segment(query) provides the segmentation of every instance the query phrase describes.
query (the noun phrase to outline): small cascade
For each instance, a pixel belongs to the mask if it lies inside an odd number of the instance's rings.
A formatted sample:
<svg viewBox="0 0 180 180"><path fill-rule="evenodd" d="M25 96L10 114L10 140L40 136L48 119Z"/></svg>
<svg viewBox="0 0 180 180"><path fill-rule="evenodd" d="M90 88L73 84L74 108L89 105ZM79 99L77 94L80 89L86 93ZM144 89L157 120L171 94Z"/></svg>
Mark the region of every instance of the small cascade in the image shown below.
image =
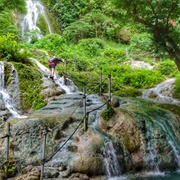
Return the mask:
<svg viewBox="0 0 180 180"><path fill-rule="evenodd" d="M118 160L116 152L113 145L112 141L105 132L104 132L99 128L98 123L99 116L102 110L102 108L101 107L98 111L97 109L94 115L96 116L92 119L96 119L94 120L96 121L92 122L92 126L97 130L97 132L101 134L104 139L104 144L102 148L102 156L104 163L106 174L107 177L109 178L120 177L121 175L121 169ZM87 98L87 104L88 106L88 101L92 103L93 104L93 108L97 108L101 106L102 106L102 102L101 102L99 97L96 95L88 95ZM91 122L91 117L89 117L88 121Z"/></svg>
<svg viewBox="0 0 180 180"><path fill-rule="evenodd" d="M65 90L66 94L70 94L73 93L78 92L78 89L74 84L69 78L65 78L64 76L61 77L60 78L56 72L54 76L54 81L58 86L60 88ZM37 66L40 68L43 73L42 74L47 77L49 77L49 69L40 63L40 62L35 59L31 58L32 60L36 62Z"/></svg>
<svg viewBox="0 0 180 180"><path fill-rule="evenodd" d="M17 110L14 106L13 103L14 105L14 100L10 97L4 86L4 64L2 63L0 63L0 95L2 96L0 96L2 99L4 103L6 108L9 110L13 117L20 118L24 118L27 116L23 116L19 114ZM15 81L17 80L16 78Z"/></svg>
<svg viewBox="0 0 180 180"><path fill-rule="evenodd" d="M170 115L169 113L163 112L159 114L156 114L156 119L151 117L151 119L150 117L151 123L147 123L146 127L148 130L147 137L146 137L148 141L148 146L147 150L149 151L149 159L151 159L151 161L148 161L148 164L153 165L149 167L155 167L150 170L154 170L159 171L159 162L156 150L153 147L153 141L154 134L152 130L155 128L153 127L155 127L162 131L162 133L166 138L166 142L172 150L174 158L178 166L179 169L180 167L180 143L176 135L176 131L179 129L175 126L177 120L175 116ZM148 122L150 121L145 121ZM154 163L151 163L152 162Z"/></svg>
<svg viewBox="0 0 180 180"><path fill-rule="evenodd" d="M51 26L46 14L43 6L40 1L41 0L26 0L26 2L27 14L26 14L21 22L22 34L23 36L28 30L33 31L31 30L36 30L40 32L40 29L39 28L37 24L39 19L39 15L42 15L48 27L49 33L53 33L52 32ZM42 36L42 34L40 33L38 34L38 38L39 40Z"/></svg>
<svg viewBox="0 0 180 180"><path fill-rule="evenodd" d="M170 140L168 142L170 146L171 146L174 153L175 158L176 162L177 163L179 168L180 168L180 153L176 147L175 145L174 147L174 143Z"/></svg>
<svg viewBox="0 0 180 180"><path fill-rule="evenodd" d="M163 82L159 84L155 87L150 89L144 90L142 94L142 98L145 99L156 102L165 103L180 105L180 101L177 100L172 97L172 91L174 87L175 83L175 78L170 78L172 79L168 79Z"/></svg>
<svg viewBox="0 0 180 180"><path fill-rule="evenodd" d="M149 168L149 170L153 171L154 172L160 172L159 167L158 157L157 154L156 150L153 146L151 142L152 141L148 141L147 146L147 151L148 151L147 155L148 153L147 160Z"/></svg>
<svg viewBox="0 0 180 180"><path fill-rule="evenodd" d="M168 124L161 121L162 122L157 122L158 124L162 129L167 136L167 141L168 143L171 147L173 151L176 162L179 168L180 168L180 144L173 130L172 129L171 125Z"/></svg>
<svg viewBox="0 0 180 180"><path fill-rule="evenodd" d="M154 145L153 138L154 135L153 130L153 123L149 121L149 122L146 123L146 125L148 129L146 136L147 142L147 153L146 158L148 167L150 171L156 172L160 172L159 167L159 161L156 149L155 150L153 143Z"/></svg>
<svg viewBox="0 0 180 180"><path fill-rule="evenodd" d="M113 145L112 141L109 141L105 143L103 148L102 151L104 164L106 169L107 177L111 178L112 177L116 177L121 175L121 172L119 164L115 150L113 146Z"/></svg>
<svg viewBox="0 0 180 180"><path fill-rule="evenodd" d="M1 91L4 87L4 67L3 63L0 62L0 89Z"/></svg>

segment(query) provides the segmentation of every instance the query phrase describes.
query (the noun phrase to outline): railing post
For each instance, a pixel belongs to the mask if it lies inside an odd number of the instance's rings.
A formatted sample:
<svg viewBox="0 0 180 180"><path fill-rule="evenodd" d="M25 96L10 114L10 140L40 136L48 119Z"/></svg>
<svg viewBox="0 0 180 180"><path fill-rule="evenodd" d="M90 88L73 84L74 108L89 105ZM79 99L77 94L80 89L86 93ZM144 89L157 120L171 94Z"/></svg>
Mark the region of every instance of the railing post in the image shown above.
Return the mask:
<svg viewBox="0 0 180 180"><path fill-rule="evenodd" d="M7 137L6 144L6 177L8 177L8 173L9 159L9 145L10 131L10 123L7 123L7 130L6 139Z"/></svg>
<svg viewBox="0 0 180 180"><path fill-rule="evenodd" d="M42 152L42 156L41 169L41 176L40 180L43 180L44 172L45 157L45 152L46 142L47 130L47 126L43 131L43 139Z"/></svg>
<svg viewBox="0 0 180 180"><path fill-rule="evenodd" d="M109 74L108 77L108 102L107 106L109 106L106 108L109 108L111 103L111 74Z"/></svg>
<svg viewBox="0 0 180 180"><path fill-rule="evenodd" d="M98 58L96 58L96 67L98 67Z"/></svg>
<svg viewBox="0 0 180 180"><path fill-rule="evenodd" d="M99 95L102 96L102 66L100 69L100 78L99 91Z"/></svg>
<svg viewBox="0 0 180 180"><path fill-rule="evenodd" d="M76 71L76 66L77 62L76 57L74 57L74 71Z"/></svg>
<svg viewBox="0 0 180 180"><path fill-rule="evenodd" d="M67 59L65 57L64 62L64 73L67 74Z"/></svg>
<svg viewBox="0 0 180 180"><path fill-rule="evenodd" d="M84 114L84 118L85 116L84 121L84 130L86 133L87 129L87 122L86 109L86 89L84 86L83 90L84 94L83 96L83 100Z"/></svg>

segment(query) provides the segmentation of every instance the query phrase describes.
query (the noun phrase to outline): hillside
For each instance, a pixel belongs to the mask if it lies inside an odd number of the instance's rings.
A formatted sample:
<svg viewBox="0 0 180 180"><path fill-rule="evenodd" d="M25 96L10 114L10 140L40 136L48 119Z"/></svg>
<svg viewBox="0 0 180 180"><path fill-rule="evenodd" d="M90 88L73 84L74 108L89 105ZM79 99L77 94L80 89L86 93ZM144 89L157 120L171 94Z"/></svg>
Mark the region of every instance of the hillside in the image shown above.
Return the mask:
<svg viewBox="0 0 180 180"><path fill-rule="evenodd" d="M39 17L38 25L44 34L44 38L38 39L35 35L37 31L29 31L22 37L20 28L17 23L19 15L27 12L24 1L19 1L6 7L4 0L0 7L2 11L0 15L2 27L0 34L0 54L1 61L14 62L19 70L20 77L25 83L24 72L21 72L21 65L16 63L22 63L25 69L32 68L32 72L36 72L33 69L35 68L29 58L32 57L37 59L43 64L47 66L47 61L52 54L67 60L67 66L57 66L56 70L59 72L59 75L64 75L73 80L81 91L85 85L88 93L98 93L99 83L99 76L101 68L103 76L102 91L106 92L108 83L106 79L111 73L112 81L112 91L113 95L123 96L127 97L138 96L141 94L143 89L148 89L170 77L176 77L178 82L180 78L177 67L170 55L161 47L153 41L153 34L146 28L142 25L137 23L125 13L124 9L113 3L113 1L85 1L79 0L74 3L74 1L59 1L43 0L48 16L52 25L53 33L48 34L46 22L42 17ZM131 62L140 62L148 63L147 66L152 66L154 69L138 68L131 68ZM177 83L172 96L179 98L179 83ZM31 41L27 42L24 37L30 37ZM24 91L24 84L21 90ZM34 101L34 97L29 101Z"/></svg>

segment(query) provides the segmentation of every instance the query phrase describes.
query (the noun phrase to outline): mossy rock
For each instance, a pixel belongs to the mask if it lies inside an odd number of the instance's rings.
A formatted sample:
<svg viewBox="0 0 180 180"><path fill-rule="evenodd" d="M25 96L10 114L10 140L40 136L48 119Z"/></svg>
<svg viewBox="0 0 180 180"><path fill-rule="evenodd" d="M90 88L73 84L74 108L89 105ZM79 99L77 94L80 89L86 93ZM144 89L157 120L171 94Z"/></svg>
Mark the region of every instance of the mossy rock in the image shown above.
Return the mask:
<svg viewBox="0 0 180 180"><path fill-rule="evenodd" d="M115 113L115 110L111 107L106 109L101 113L101 117L106 121L110 120L111 116L112 118Z"/></svg>

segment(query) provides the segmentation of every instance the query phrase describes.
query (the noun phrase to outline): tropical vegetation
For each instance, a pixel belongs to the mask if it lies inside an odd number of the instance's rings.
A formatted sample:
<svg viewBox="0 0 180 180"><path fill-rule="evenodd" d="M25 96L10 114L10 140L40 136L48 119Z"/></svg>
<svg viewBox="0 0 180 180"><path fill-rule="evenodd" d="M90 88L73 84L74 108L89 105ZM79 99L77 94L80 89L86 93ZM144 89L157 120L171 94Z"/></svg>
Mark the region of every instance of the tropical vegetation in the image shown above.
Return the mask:
<svg viewBox="0 0 180 180"><path fill-rule="evenodd" d="M107 91L107 78L110 73L112 80L112 94L120 96L139 96L143 89L150 88L169 77L176 77L177 82L174 91L174 96L180 99L179 76L180 63L179 38L180 31L178 22L179 18L180 2L176 0L163 0L165 1L155 0L148 1L140 0L120 0L75 0L42 0L47 9L48 16L52 23L54 33L50 34L44 30L44 37L40 39L34 37L34 32L27 32L26 36L33 37L30 42L25 41L21 34L20 28L16 22L18 14L26 13L25 0L13 1L2 0L0 3L1 14L0 12L0 60L14 63L19 70L20 77L24 85L21 86L22 90L26 85L26 79L30 77L23 75L23 69L31 69L31 80L32 85L35 79L32 72L36 73L36 68L31 61L30 57L36 58L43 64L47 66L47 60L53 54L67 60L67 66L58 66L57 69L60 75L65 75L74 81L81 91L85 85L88 93L98 93L99 87L99 75L102 68L103 77L102 88L103 92ZM24 99L29 98L26 109L30 108L30 104L35 102L34 110L44 106L42 97L33 96L23 96ZM129 63L136 60L148 63L155 68L151 70L136 68L132 68ZM43 26L44 21L40 18L39 23L43 30ZM40 91L38 85L36 93ZM48 52L48 58L44 51ZM36 97L39 100L35 101Z"/></svg>

